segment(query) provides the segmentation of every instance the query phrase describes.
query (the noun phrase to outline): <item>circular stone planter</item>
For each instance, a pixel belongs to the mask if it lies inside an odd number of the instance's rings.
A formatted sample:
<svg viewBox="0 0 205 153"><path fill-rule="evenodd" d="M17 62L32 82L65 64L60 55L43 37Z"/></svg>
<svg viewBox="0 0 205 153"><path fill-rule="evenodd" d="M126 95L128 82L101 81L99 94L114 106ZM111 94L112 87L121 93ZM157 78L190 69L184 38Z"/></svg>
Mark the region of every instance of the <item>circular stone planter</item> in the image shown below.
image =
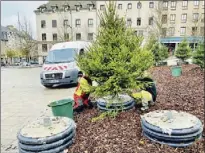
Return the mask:
<svg viewBox="0 0 205 153"><path fill-rule="evenodd" d="M160 111L154 111L141 116L141 121L143 133L146 137L154 141L162 144L166 144L175 147L183 147L187 146L191 144L196 140L201 138L203 129L203 126L200 120L196 117L188 113L183 112L179 112L172 110L171 111L167 110L162 110Z"/></svg>
<svg viewBox="0 0 205 153"><path fill-rule="evenodd" d="M100 110L105 111L120 110L118 111L123 110L128 110L134 107L135 103L134 99L127 95L121 95L123 94L119 95L119 97L121 100L122 101L118 101L117 99L112 100L112 102L109 102L110 97L106 97L98 99L97 102L97 106Z"/></svg>
<svg viewBox="0 0 205 153"><path fill-rule="evenodd" d="M50 117L50 122L51 124L47 126L44 125L43 120L44 119L40 119L26 126L19 131L17 136L19 143L19 151L22 153L32 153L36 152L41 153L55 153L60 152L67 148L67 147L73 143L73 138L74 140L76 126L73 120L69 118L65 117Z"/></svg>

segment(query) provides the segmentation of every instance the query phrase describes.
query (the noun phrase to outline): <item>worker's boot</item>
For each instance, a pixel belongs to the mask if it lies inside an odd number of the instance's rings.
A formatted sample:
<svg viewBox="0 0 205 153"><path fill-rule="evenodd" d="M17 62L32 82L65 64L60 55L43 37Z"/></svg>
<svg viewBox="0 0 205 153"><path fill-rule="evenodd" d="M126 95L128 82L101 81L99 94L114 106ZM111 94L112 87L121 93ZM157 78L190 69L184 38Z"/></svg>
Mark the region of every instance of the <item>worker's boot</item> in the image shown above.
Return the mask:
<svg viewBox="0 0 205 153"><path fill-rule="evenodd" d="M144 112L149 109L149 104L147 100L146 99L142 99L142 105L141 110Z"/></svg>
<svg viewBox="0 0 205 153"><path fill-rule="evenodd" d="M82 112L84 108L83 103L81 98L78 98L75 103L75 105L73 111L77 113L78 113Z"/></svg>
<svg viewBox="0 0 205 153"><path fill-rule="evenodd" d="M152 106L156 105L155 104L155 102L153 101L149 101L149 105Z"/></svg>

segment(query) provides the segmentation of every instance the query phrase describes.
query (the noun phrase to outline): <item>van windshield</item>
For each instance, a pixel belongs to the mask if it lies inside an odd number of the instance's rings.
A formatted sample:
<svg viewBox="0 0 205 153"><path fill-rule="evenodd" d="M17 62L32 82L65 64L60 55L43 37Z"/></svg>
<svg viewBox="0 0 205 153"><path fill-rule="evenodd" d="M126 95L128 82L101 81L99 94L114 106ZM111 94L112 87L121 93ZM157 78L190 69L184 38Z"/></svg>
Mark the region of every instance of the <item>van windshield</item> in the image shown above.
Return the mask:
<svg viewBox="0 0 205 153"><path fill-rule="evenodd" d="M71 48L66 48L64 49L52 50L48 52L48 55L45 61L46 64L57 63L62 63L73 62L75 60L76 52L77 54L77 49Z"/></svg>

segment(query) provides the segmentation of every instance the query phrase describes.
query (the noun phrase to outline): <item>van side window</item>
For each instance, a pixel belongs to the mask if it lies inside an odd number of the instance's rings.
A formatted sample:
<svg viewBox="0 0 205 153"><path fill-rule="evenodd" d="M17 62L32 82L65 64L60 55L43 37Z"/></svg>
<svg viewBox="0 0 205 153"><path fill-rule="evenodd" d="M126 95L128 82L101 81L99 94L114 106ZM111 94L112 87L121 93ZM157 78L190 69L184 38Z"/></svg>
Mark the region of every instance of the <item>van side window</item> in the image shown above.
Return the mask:
<svg viewBox="0 0 205 153"><path fill-rule="evenodd" d="M79 53L80 57L82 55L84 55L84 49L81 49Z"/></svg>

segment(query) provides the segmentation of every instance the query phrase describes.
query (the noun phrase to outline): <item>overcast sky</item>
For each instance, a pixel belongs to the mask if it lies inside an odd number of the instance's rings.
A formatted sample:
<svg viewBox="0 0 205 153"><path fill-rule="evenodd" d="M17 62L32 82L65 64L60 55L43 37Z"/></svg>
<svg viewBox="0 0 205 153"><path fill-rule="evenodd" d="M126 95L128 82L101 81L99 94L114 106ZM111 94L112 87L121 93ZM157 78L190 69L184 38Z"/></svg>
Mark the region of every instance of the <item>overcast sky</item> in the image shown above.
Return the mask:
<svg viewBox="0 0 205 153"><path fill-rule="evenodd" d="M48 1L1 1L1 25L3 26L12 25L17 26L18 17L18 13L19 11L19 16L22 18L26 17L30 22L31 24L33 33L35 38L36 38L36 27L35 14L33 11L39 6L46 3Z"/></svg>

